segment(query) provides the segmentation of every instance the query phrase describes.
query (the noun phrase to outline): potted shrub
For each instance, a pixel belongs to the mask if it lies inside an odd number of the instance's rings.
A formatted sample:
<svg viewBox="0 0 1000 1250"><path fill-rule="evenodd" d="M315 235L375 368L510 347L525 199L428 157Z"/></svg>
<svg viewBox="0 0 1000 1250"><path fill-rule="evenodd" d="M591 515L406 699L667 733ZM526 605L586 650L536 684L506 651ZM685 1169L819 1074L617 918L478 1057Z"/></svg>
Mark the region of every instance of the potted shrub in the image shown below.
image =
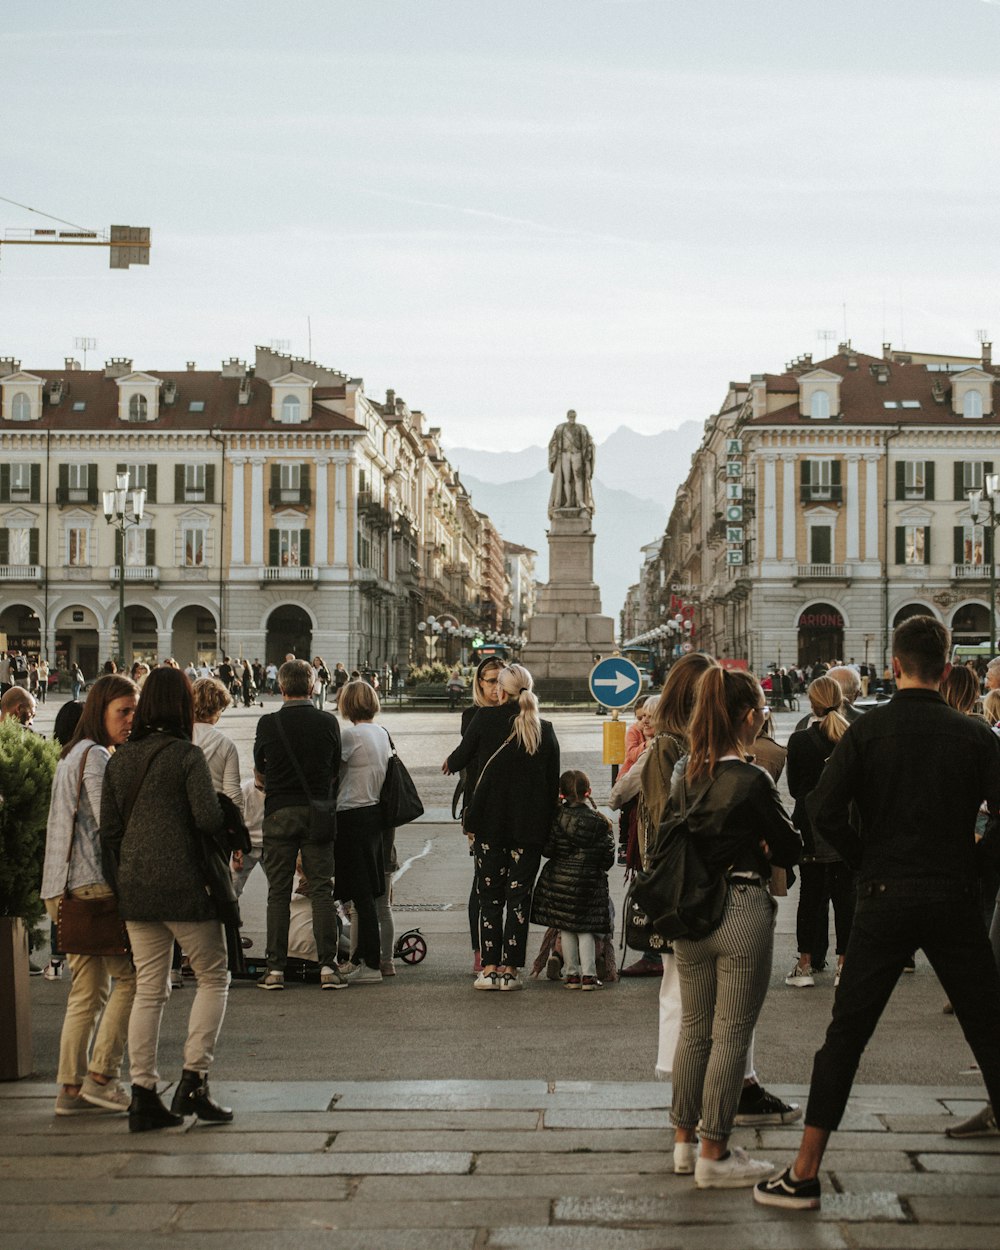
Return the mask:
<svg viewBox="0 0 1000 1250"><path fill-rule="evenodd" d="M0 723L0 1080L18 1079L30 1074L32 1063L28 952L28 933L45 912L39 896L50 790L61 747L23 728L18 722L10 720Z"/></svg>

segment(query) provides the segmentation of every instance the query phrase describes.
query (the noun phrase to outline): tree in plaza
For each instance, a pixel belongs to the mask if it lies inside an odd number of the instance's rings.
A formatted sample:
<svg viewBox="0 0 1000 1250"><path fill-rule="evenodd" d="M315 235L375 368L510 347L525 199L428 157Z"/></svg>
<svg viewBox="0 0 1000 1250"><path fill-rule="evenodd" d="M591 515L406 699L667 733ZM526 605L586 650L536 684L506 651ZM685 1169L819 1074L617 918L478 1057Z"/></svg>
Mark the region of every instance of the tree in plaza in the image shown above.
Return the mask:
<svg viewBox="0 0 1000 1250"><path fill-rule="evenodd" d="M45 912L39 895L51 785L61 748L57 742L50 742L9 719L0 725L0 915L19 918L32 927Z"/></svg>

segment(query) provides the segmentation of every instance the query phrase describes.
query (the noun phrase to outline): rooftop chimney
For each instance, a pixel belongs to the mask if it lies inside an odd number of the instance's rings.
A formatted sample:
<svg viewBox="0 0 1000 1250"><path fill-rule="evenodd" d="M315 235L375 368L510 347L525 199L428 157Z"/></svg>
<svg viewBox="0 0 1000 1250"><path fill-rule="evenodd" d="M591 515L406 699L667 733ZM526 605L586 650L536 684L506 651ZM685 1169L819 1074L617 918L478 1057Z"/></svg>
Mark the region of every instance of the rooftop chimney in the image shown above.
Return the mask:
<svg viewBox="0 0 1000 1250"><path fill-rule="evenodd" d="M18 372L21 364L20 360L12 357L0 357L0 376L6 376Z"/></svg>
<svg viewBox="0 0 1000 1250"><path fill-rule="evenodd" d="M246 370L246 363L236 358L230 358L222 363L221 372L221 377L242 377Z"/></svg>
<svg viewBox="0 0 1000 1250"><path fill-rule="evenodd" d="M252 392L251 383L255 373L255 367L251 366L245 369L240 385L238 396L238 404L242 406L248 405L252 397Z"/></svg>
<svg viewBox="0 0 1000 1250"><path fill-rule="evenodd" d="M891 342L883 342L882 346L883 358L885 360L890 360L892 356L892 347Z"/></svg>
<svg viewBox="0 0 1000 1250"><path fill-rule="evenodd" d="M125 376L132 372L133 359L121 357L123 358L113 358L105 363L104 372L105 378L116 378Z"/></svg>
<svg viewBox="0 0 1000 1250"><path fill-rule="evenodd" d="M196 371L196 362L192 361L186 361L186 368L188 372L192 372Z"/></svg>
<svg viewBox="0 0 1000 1250"><path fill-rule="evenodd" d="M64 366L67 371L81 371L81 364L73 358L64 358Z"/></svg>
<svg viewBox="0 0 1000 1250"><path fill-rule="evenodd" d="M177 388L176 382L173 378L166 380L163 384L162 390L163 400L165 405L172 405L176 402Z"/></svg>
<svg viewBox="0 0 1000 1250"><path fill-rule="evenodd" d="M992 342L983 340L982 345L982 364L983 368L990 368L992 363Z"/></svg>
<svg viewBox="0 0 1000 1250"><path fill-rule="evenodd" d="M65 381L61 378L52 381L49 387L49 402L53 405L58 405L62 400L66 387Z"/></svg>

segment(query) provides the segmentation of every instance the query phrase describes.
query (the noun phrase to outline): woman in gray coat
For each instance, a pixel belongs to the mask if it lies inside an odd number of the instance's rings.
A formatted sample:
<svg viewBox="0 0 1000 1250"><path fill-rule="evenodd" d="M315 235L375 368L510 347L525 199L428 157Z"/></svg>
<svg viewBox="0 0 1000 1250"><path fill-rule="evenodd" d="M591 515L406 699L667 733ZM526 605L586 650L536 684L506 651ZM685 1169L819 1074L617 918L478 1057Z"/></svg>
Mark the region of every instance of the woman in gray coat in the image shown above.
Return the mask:
<svg viewBox="0 0 1000 1250"><path fill-rule="evenodd" d="M206 1080L227 1004L229 977L224 930L206 886L205 856L211 853L209 840L223 831L224 819L204 754L192 741L194 718L191 683L181 670L161 666L150 674L141 691L131 740L117 751L106 770L101 809L101 841L106 861L116 880L120 914L126 923L136 969L136 990L128 1036L132 1089L128 1127L135 1132L180 1124L187 1113L210 1122L231 1122L233 1113L212 1101ZM198 982L190 1014L182 1077L168 1112L157 1094L157 1045L163 1008L170 994L171 953L176 939L186 952Z"/></svg>

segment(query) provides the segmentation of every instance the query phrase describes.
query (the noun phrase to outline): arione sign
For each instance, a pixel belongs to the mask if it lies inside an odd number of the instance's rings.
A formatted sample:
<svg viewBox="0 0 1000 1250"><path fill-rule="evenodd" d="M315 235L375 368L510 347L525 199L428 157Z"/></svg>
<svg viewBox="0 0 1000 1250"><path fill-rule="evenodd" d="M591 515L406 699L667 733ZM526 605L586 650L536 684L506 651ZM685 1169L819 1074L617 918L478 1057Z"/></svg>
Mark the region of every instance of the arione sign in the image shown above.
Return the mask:
<svg viewBox="0 0 1000 1250"><path fill-rule="evenodd" d="M798 624L800 628L814 628L843 629L845 623L840 613L832 611L824 612L807 612L800 615Z"/></svg>

